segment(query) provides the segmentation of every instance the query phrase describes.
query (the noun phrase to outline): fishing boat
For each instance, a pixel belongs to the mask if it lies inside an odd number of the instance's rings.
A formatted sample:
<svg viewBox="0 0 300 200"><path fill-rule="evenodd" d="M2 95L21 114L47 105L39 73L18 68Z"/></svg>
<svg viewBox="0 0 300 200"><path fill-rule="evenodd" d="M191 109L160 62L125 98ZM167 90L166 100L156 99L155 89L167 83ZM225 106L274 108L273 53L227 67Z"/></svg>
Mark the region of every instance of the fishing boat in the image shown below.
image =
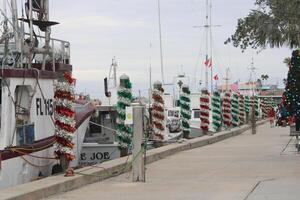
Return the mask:
<svg viewBox="0 0 300 200"><path fill-rule="evenodd" d="M35 180L44 177L51 175L58 162L54 155L54 148L53 146L56 142L55 134L54 111L54 88L58 78L62 76L66 71L72 72L72 68L70 56L70 42L51 37L51 27L59 23L49 20L49 0L26 0L24 5L17 5L17 0L2 0L0 10L1 19L0 52L1 69L0 70L0 114L1 118L0 133L0 190L9 187ZM74 103L75 112L76 130L74 140L74 153L76 158L71 164L71 166L77 166L79 161L79 157L90 116L94 111L94 107L89 101L84 102ZM39 32L44 35L36 34ZM22 16L18 15L22 12Z"/></svg>

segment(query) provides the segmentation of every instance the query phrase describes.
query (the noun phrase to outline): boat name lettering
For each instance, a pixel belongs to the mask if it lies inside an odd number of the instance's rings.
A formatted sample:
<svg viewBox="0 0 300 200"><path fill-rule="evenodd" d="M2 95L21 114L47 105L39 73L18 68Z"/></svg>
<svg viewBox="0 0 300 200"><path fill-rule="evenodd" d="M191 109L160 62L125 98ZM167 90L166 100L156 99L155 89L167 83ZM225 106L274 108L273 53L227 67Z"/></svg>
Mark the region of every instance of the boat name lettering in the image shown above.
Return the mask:
<svg viewBox="0 0 300 200"><path fill-rule="evenodd" d="M48 99L36 98L36 114L39 115L53 115L53 101L52 99Z"/></svg>
<svg viewBox="0 0 300 200"><path fill-rule="evenodd" d="M110 159L110 155L109 152L93 152L91 156L88 158L86 154L87 153L81 153L81 160L84 161L88 159L93 161L94 160L108 160Z"/></svg>

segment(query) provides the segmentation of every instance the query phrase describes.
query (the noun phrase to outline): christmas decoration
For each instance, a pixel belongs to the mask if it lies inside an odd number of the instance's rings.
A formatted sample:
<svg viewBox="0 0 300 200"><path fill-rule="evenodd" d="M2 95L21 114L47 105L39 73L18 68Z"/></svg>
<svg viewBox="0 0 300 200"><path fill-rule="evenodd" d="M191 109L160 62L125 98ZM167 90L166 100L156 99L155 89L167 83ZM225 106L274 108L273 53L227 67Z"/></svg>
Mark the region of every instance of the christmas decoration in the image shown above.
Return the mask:
<svg viewBox="0 0 300 200"><path fill-rule="evenodd" d="M230 92L225 92L223 99L222 107L223 119L224 124L228 129L231 125L231 116L232 118L231 113L231 96Z"/></svg>
<svg viewBox="0 0 300 200"><path fill-rule="evenodd" d="M190 130L191 132L190 127L191 112L190 105L190 91L188 86L187 85L183 85L182 87L182 91L180 95L180 112L182 124L183 130L183 137L185 138L189 138Z"/></svg>
<svg viewBox="0 0 300 200"><path fill-rule="evenodd" d="M232 123L233 127L235 127L239 125L239 107L238 94L234 93L233 93L231 97L231 107L232 119Z"/></svg>
<svg viewBox="0 0 300 200"><path fill-rule="evenodd" d="M290 66L286 82L286 85L285 90L283 96L283 105L284 107L287 112L287 117L293 117L295 118L296 126L296 130L299 131L300 129L300 50L295 50L292 52L292 56L290 62Z"/></svg>
<svg viewBox="0 0 300 200"><path fill-rule="evenodd" d="M128 125L125 125L126 113L126 107L130 106L133 98L131 90L132 86L130 80L128 76L124 74L120 78L120 84L117 93L118 97L117 108L117 138L119 145L119 147L124 154L124 155L128 154L125 152L131 147L132 139L132 127Z"/></svg>
<svg viewBox="0 0 300 200"><path fill-rule="evenodd" d="M269 106L267 101L263 99L262 98L260 105L262 113L262 118L267 118L268 116L269 110Z"/></svg>
<svg viewBox="0 0 300 200"><path fill-rule="evenodd" d="M249 96L245 96L244 101L245 99L245 109L246 115L248 115L250 111L250 100Z"/></svg>
<svg viewBox="0 0 300 200"><path fill-rule="evenodd" d="M259 101L258 96L254 96L254 103L255 115L257 119L259 115Z"/></svg>
<svg viewBox="0 0 300 200"><path fill-rule="evenodd" d="M240 124L245 124L245 102L244 97L243 95L239 95L239 120Z"/></svg>
<svg viewBox="0 0 300 200"><path fill-rule="evenodd" d="M162 140L164 139L165 123L164 104L163 96L164 90L162 86L162 83L158 81L157 80L154 84L152 94L152 115L153 121L152 119L154 129L154 133L155 139Z"/></svg>
<svg viewBox="0 0 300 200"><path fill-rule="evenodd" d="M200 114L201 124L201 128L204 133L207 133L209 129L209 121L210 103L210 96L207 90L206 89L202 91L200 99Z"/></svg>
<svg viewBox="0 0 300 200"><path fill-rule="evenodd" d="M219 131L221 127L221 112L222 114L221 107L221 102L220 93L217 91L216 90L213 94L212 99L212 124L215 131Z"/></svg>
<svg viewBox="0 0 300 200"><path fill-rule="evenodd" d="M75 124L75 114L73 106L74 95L74 91L75 79L72 77L70 72L65 72L61 78L60 77L58 81L55 86L54 98L55 98L54 108L55 130L55 136L56 140L55 149L55 154L59 157L64 156L67 162L74 160L75 156L73 151L74 141L73 143L74 133L76 131Z"/></svg>

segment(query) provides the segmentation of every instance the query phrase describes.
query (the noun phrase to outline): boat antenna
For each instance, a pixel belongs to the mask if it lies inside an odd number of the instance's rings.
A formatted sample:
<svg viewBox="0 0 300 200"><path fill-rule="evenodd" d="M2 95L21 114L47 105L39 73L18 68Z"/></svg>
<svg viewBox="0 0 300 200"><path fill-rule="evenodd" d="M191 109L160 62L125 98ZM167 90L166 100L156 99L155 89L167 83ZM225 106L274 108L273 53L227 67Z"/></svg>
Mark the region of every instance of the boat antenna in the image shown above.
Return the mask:
<svg viewBox="0 0 300 200"><path fill-rule="evenodd" d="M158 2L158 17L159 29L159 33L160 49L160 53L161 69L161 77L163 86L165 84L164 77L164 71L163 67L164 69L163 62L163 54L162 41L161 26L161 20L160 5L160 0L156 1Z"/></svg>
<svg viewBox="0 0 300 200"><path fill-rule="evenodd" d="M116 59L115 55L112 59L112 63L110 67L109 76L109 84L110 86L110 81L113 81L113 84L111 85L114 85L109 87L111 88L116 88L117 86L117 74L116 69L118 66L118 64L116 60Z"/></svg>

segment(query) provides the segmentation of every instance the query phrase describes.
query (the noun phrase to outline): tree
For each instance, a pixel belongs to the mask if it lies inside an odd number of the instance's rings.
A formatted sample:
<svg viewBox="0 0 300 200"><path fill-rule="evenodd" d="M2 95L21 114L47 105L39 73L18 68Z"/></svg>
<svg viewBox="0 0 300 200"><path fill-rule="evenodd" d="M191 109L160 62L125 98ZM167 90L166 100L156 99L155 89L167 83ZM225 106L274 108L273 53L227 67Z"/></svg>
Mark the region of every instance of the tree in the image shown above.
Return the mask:
<svg viewBox="0 0 300 200"><path fill-rule="evenodd" d="M283 96L283 104L285 108L287 111L287 115L295 117L296 121L296 130L300 130L300 101L299 103L300 97L300 52L299 50L295 50L292 54L291 61L291 65L288 74L285 90Z"/></svg>
<svg viewBox="0 0 300 200"><path fill-rule="evenodd" d="M272 47L277 47L288 46L291 48L300 47L300 2L299 0L290 0L286 1L282 0L256 0L255 4L258 8L251 11L246 17L238 19L237 27L235 33L229 38L225 42L225 44L232 42L233 46L239 47L244 51L248 46L255 49L259 48L264 48L268 46Z"/></svg>
<svg viewBox="0 0 300 200"><path fill-rule="evenodd" d="M261 79L265 84L265 80L266 82L269 78L269 77L266 73L265 75L263 74L261 75Z"/></svg>

